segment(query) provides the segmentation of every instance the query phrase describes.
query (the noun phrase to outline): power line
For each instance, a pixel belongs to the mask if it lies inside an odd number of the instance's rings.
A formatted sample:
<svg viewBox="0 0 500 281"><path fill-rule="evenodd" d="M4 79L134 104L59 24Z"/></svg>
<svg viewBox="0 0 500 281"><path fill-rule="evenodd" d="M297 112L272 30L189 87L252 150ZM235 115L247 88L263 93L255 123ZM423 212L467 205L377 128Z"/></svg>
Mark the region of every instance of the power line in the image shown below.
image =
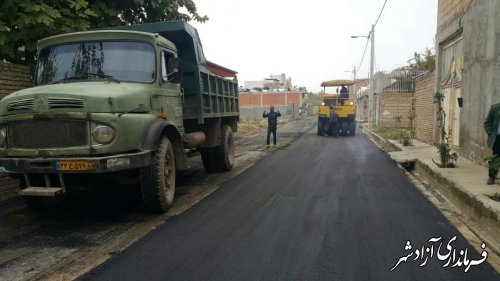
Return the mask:
<svg viewBox="0 0 500 281"><path fill-rule="evenodd" d="M385 0L385 1L382 8L376 21L374 25L375 26L376 26L383 12L387 2L387 0Z"/></svg>
<svg viewBox="0 0 500 281"><path fill-rule="evenodd" d="M367 41L363 52L362 58L359 64L358 68L359 70L363 62L366 52L370 37L371 35L372 37L372 32L373 30L376 26L379 20L380 19L383 12L387 3L387 0L385 0L385 1L380 12L374 25L372 31L371 29L367 37Z"/></svg>
<svg viewBox="0 0 500 281"><path fill-rule="evenodd" d="M357 69L361 69L360 68L363 62L366 52L369 41L369 35L366 40L366 44L364 50L361 60Z"/></svg>

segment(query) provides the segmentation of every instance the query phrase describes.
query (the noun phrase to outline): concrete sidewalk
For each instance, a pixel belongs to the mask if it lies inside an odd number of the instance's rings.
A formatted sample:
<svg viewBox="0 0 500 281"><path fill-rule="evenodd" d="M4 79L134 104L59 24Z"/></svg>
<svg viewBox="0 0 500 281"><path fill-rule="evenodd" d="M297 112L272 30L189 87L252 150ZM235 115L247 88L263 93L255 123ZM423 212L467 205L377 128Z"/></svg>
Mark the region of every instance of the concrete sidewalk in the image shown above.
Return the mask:
<svg viewBox="0 0 500 281"><path fill-rule="evenodd" d="M492 248L498 253L500 249L500 202L487 197L500 192L500 184L487 185L488 168L459 156L456 168L440 168L432 161L439 162L439 156L436 147L413 139L413 146L405 147L396 140L386 140L368 129L362 129L385 150L394 161L410 169L412 174L416 175L418 179L422 181L425 186L436 191L454 205L460 216L466 220L466 224L488 242Z"/></svg>

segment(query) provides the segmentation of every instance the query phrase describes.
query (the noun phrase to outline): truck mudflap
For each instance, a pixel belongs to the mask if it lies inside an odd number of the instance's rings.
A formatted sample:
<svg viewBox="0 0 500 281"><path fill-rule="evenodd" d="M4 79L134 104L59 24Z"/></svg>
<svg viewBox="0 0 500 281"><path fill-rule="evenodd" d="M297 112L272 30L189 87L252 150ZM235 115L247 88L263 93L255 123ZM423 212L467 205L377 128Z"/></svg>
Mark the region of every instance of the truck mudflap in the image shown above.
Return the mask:
<svg viewBox="0 0 500 281"><path fill-rule="evenodd" d="M151 163L151 150L139 151L141 152L132 153L118 154L110 156L100 157L72 157L50 158L0 158L0 172L8 173L21 174L40 173L51 174L55 173L62 174L92 173L93 174L114 172L145 167Z"/></svg>

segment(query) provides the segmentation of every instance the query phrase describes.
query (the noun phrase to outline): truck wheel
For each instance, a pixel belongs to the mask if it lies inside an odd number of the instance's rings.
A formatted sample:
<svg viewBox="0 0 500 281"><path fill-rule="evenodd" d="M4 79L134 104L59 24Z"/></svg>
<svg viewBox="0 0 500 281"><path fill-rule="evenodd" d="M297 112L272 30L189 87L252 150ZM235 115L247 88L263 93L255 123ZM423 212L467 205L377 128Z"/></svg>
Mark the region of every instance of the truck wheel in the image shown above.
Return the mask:
<svg viewBox="0 0 500 281"><path fill-rule="evenodd" d="M215 148L215 153L216 167L223 171L227 171L231 170L234 164L234 158L235 154L234 143L233 133L231 127L228 125L223 125L221 131L221 145Z"/></svg>
<svg viewBox="0 0 500 281"><path fill-rule="evenodd" d="M347 135L347 131L349 130L349 123L345 121L344 120L341 124L341 127L342 135L345 136Z"/></svg>
<svg viewBox="0 0 500 281"><path fill-rule="evenodd" d="M214 149L212 148L201 148L200 151L202 161L204 168L206 172L215 172L216 170L215 160Z"/></svg>
<svg viewBox="0 0 500 281"><path fill-rule="evenodd" d="M170 208L173 203L175 191L176 172L175 163L175 158L172 144L167 137L163 137L160 142L158 149L154 154L151 162L149 166L141 170L141 188L143 200L149 211L156 213L164 213Z"/></svg>
<svg viewBox="0 0 500 281"><path fill-rule="evenodd" d="M355 136L356 128L356 123L354 120L350 122L349 135L351 136Z"/></svg>
<svg viewBox="0 0 500 281"><path fill-rule="evenodd" d="M318 118L318 124L317 135L319 136L323 136L324 134L324 123L322 119L320 118Z"/></svg>

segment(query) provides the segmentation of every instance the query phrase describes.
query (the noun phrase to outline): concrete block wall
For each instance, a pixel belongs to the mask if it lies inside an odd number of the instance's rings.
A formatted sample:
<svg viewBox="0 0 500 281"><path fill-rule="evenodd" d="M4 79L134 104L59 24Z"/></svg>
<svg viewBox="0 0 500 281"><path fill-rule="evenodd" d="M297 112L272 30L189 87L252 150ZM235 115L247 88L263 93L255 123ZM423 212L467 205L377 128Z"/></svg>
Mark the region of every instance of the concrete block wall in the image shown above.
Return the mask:
<svg viewBox="0 0 500 281"><path fill-rule="evenodd" d="M414 95L416 116L415 121L415 137L419 140L428 143L433 143L434 141L433 136L435 121L434 107L435 109L434 99L436 75L433 71L432 73L428 73L416 79L415 84L415 91Z"/></svg>
<svg viewBox="0 0 500 281"><path fill-rule="evenodd" d="M369 115L369 111L368 106L369 102L368 100L368 96L364 95L356 100L356 119L360 121L368 121Z"/></svg>
<svg viewBox="0 0 500 281"><path fill-rule="evenodd" d="M397 124L395 118L397 116L401 116L401 127L409 128L409 121L408 117L411 106L412 93L381 93L379 98L380 98L380 113L379 127L386 128L397 128Z"/></svg>
<svg viewBox="0 0 500 281"><path fill-rule="evenodd" d="M464 64L461 93L463 100L463 106L460 110L460 154L478 163L485 164L484 157L491 155L491 149L487 147L487 137L483 127L484 121L492 104L500 103L500 81L499 77L500 69L500 1L476 0L463 17L461 23L463 27L463 44Z"/></svg>
<svg viewBox="0 0 500 281"><path fill-rule="evenodd" d="M245 121L260 120L264 119L262 117L263 111L269 112L269 107L267 106L265 107L256 106L252 107L240 107L240 120ZM299 105L291 104L286 106L282 105L275 106L275 111L279 110L282 116L277 119L281 120L292 120L300 118L306 114L299 115L298 106Z"/></svg>

